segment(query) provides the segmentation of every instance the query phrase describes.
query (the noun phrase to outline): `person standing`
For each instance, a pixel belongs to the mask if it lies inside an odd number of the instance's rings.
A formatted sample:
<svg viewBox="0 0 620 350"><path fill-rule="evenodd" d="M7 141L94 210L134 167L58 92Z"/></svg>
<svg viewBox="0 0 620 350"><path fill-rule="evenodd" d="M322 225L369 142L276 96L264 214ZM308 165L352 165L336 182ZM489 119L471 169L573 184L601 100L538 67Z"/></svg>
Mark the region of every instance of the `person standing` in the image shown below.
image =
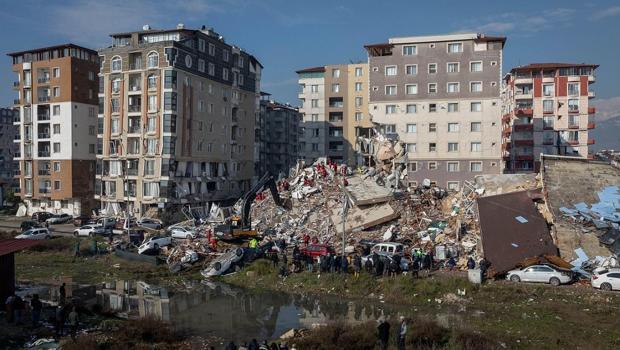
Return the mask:
<svg viewBox="0 0 620 350"><path fill-rule="evenodd" d="M21 325L25 308L25 304L23 300L20 296L15 296L14 302L13 303L15 324L17 325Z"/></svg>
<svg viewBox="0 0 620 350"><path fill-rule="evenodd" d="M353 259L354 273L355 278L359 277L360 272L362 267L361 257L357 254L356 254Z"/></svg>
<svg viewBox="0 0 620 350"><path fill-rule="evenodd" d="M79 326L79 315L77 311L77 308L74 304L71 309L71 311L68 316L68 318L70 329L70 334L73 341L77 340L76 339L76 336L77 330Z"/></svg>
<svg viewBox="0 0 620 350"><path fill-rule="evenodd" d="M377 338L379 342L380 346L380 349L385 350L388 348L389 334L390 324L384 319L383 315L379 320L379 324L377 328Z"/></svg>
<svg viewBox="0 0 620 350"><path fill-rule="evenodd" d="M404 350L405 348L405 344L407 331L407 327L406 320L404 316L400 316L400 324L398 333L397 344L398 350Z"/></svg>
<svg viewBox="0 0 620 350"><path fill-rule="evenodd" d="M34 294L32 299L30 302L31 307L32 311L32 327L35 328L37 327L39 322L42 308L42 304L39 298L39 294Z"/></svg>
<svg viewBox="0 0 620 350"><path fill-rule="evenodd" d="M65 311L61 305L58 305L56 310L55 319L56 322L55 327L55 333L57 338L61 337L63 335L64 331L65 315Z"/></svg>
<svg viewBox="0 0 620 350"><path fill-rule="evenodd" d="M13 294L8 297L5 303L6 313L7 311L7 316L6 318L8 323L9 323L13 322L15 313L14 305L15 299L15 295Z"/></svg>
<svg viewBox="0 0 620 350"><path fill-rule="evenodd" d="M64 281L59 289L59 304L63 304L65 302L66 292L66 288L65 290L66 283L65 285Z"/></svg>

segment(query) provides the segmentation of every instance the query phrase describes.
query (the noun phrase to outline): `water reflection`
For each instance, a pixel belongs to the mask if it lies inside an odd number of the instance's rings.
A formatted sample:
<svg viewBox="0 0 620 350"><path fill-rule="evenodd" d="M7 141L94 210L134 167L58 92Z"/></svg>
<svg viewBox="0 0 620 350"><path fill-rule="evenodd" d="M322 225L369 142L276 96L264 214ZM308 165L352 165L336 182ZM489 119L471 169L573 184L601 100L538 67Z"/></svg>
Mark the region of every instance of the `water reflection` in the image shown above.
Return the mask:
<svg viewBox="0 0 620 350"><path fill-rule="evenodd" d="M263 291L250 291L219 283L207 282L191 284L182 289L174 289L151 285L143 282L125 281L115 281L103 284L96 292L98 304L106 310L111 311L122 317L130 318L153 317L167 321L178 327L190 330L204 336L213 336L240 341L252 339L269 339L277 337L292 328L307 328L337 320L342 320L353 323L375 320L382 315L397 315L397 308L385 304L343 300L338 298L312 295L300 295Z"/></svg>

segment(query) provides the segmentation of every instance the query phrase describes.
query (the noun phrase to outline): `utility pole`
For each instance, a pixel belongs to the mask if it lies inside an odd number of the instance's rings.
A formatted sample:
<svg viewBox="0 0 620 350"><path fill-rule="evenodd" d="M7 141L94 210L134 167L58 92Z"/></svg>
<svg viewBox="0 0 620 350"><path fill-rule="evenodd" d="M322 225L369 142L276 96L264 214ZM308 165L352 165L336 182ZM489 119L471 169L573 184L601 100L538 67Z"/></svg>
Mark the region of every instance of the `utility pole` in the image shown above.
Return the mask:
<svg viewBox="0 0 620 350"><path fill-rule="evenodd" d="M343 183L343 207L342 222L343 220L342 227L343 231L342 236L342 259L345 259L346 236L346 218L348 210L348 200L344 187L344 181ZM344 180L344 176L343 179Z"/></svg>

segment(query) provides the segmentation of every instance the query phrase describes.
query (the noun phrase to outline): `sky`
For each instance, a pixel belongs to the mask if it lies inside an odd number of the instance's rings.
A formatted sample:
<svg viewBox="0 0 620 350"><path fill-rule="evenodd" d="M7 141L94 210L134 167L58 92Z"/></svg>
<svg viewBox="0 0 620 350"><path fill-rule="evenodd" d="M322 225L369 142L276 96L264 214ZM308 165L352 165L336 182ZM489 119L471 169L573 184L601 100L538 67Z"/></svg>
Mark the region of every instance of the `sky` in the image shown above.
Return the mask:
<svg viewBox="0 0 620 350"><path fill-rule="evenodd" d="M273 99L297 105L298 84L295 70L313 66L368 61L363 44L385 42L391 37L472 32L507 36L503 65L504 73L516 66L534 62L553 62L594 63L600 65L594 87L596 94L597 118L602 119L620 115L620 89L615 82L620 81L620 44L620 0L523 0L519 1L439 0L430 1L416 0L189 0L183 1L115 0L5 0L0 15L0 30L3 34L0 45L4 53L71 42L95 49L110 46L110 33L138 30L146 23L155 28L173 28L180 22L188 28L212 27L230 43L239 46L257 57L263 65L262 90L272 94ZM9 56L2 55L4 64L0 65L0 106L9 106L16 95L11 83L15 80Z"/></svg>

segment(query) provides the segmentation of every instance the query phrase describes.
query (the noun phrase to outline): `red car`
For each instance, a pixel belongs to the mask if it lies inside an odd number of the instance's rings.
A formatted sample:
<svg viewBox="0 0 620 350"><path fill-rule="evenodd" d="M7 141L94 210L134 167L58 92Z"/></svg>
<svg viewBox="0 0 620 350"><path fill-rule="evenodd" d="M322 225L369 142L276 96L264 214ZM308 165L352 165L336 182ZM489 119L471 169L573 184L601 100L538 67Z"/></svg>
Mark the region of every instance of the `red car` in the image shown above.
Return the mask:
<svg viewBox="0 0 620 350"><path fill-rule="evenodd" d="M327 244L311 244L301 249L301 253L304 254L308 255L314 258L321 256L324 256L330 253L335 254L335 251L333 247Z"/></svg>

